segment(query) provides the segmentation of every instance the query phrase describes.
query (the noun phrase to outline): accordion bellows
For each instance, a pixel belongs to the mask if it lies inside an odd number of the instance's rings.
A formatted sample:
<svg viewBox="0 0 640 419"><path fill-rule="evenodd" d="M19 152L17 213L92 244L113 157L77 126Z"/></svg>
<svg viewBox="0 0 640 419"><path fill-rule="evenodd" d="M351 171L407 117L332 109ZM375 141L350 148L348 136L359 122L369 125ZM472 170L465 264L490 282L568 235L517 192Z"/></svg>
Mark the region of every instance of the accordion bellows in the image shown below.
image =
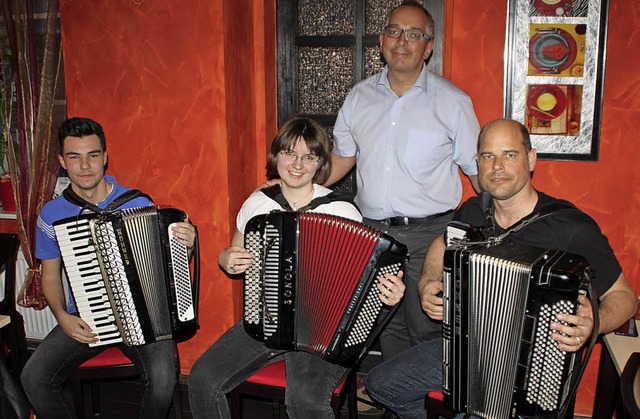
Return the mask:
<svg viewBox="0 0 640 419"><path fill-rule="evenodd" d="M557 342L552 339L550 325L560 313L576 314L579 294L586 291L589 283L588 263L580 256L560 251L548 250L505 242L497 245L449 246L444 257L443 388L446 403L456 410L469 413L482 418L503 419L514 417L531 418L556 417L569 396L579 368L580 353L567 353L558 349Z"/></svg>
<svg viewBox="0 0 640 419"><path fill-rule="evenodd" d="M254 262L245 273L244 290L244 326L249 335L265 342L266 346L276 349L299 350L313 353L328 361L349 366L357 363L386 323L394 310L383 307L376 284L384 273L397 274L403 267L407 252L406 246L387 235L361 223L331 215L301 212L274 212L252 218L245 227L245 248L254 255Z"/></svg>

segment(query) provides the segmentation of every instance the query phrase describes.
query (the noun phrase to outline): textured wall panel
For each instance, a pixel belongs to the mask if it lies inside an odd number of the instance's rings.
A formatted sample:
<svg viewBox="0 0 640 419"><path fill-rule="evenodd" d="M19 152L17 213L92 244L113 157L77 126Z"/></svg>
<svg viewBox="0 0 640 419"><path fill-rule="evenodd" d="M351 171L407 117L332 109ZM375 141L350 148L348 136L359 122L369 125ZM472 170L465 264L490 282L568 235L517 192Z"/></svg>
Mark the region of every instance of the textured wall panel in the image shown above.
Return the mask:
<svg viewBox="0 0 640 419"><path fill-rule="evenodd" d="M355 30L355 3L351 0L335 0L328 2L313 0L299 0L298 5L298 35L338 35L353 34Z"/></svg>
<svg viewBox="0 0 640 419"><path fill-rule="evenodd" d="M323 48L307 47L298 49L299 78L298 82L299 100L299 111L303 114L337 114L345 98L353 84L352 68L353 56L352 48L346 47L329 47Z"/></svg>

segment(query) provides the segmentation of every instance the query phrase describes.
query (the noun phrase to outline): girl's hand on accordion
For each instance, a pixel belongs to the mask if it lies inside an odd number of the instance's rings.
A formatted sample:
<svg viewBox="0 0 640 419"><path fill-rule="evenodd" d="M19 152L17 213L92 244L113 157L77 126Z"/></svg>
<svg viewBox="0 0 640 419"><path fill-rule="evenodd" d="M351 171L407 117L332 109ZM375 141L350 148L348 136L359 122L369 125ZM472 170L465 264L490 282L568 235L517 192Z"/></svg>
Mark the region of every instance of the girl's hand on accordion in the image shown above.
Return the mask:
<svg viewBox="0 0 640 419"><path fill-rule="evenodd" d="M253 262L253 255L241 246L236 245L232 245L220 251L219 260L219 264L228 274L235 275L243 273Z"/></svg>
<svg viewBox="0 0 640 419"><path fill-rule="evenodd" d="M577 352L589 339L593 330L593 321L592 308L589 300L583 294L578 297L579 306L576 315L562 314L558 315L558 322L554 322L550 326L555 332L550 336L559 343L558 344L558 349L568 352Z"/></svg>
<svg viewBox="0 0 640 419"><path fill-rule="evenodd" d="M403 273L401 270L397 276L388 273L384 274L377 285L378 290L380 291L379 298L385 304L389 306L394 306L400 302L404 295L405 289L405 285L402 279Z"/></svg>
<svg viewBox="0 0 640 419"><path fill-rule="evenodd" d="M97 335L91 331L91 329L87 323L79 317L65 313L64 313L56 317L59 324L65 333L72 338L82 343L93 343L98 341Z"/></svg>

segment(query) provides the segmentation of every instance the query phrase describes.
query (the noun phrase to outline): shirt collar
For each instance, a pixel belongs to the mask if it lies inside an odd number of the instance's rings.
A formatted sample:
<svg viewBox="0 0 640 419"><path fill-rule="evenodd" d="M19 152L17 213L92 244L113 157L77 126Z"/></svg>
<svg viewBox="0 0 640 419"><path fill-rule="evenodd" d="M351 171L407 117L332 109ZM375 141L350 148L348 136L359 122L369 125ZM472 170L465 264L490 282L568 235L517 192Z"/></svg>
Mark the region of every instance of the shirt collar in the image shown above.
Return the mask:
<svg viewBox="0 0 640 419"><path fill-rule="evenodd" d="M106 203L110 202L110 198L115 194L116 187L117 185L116 181L114 177L109 175L105 175L104 178L107 183L112 184L112 185L111 189L105 199L98 204L98 206L100 206Z"/></svg>
<svg viewBox="0 0 640 419"><path fill-rule="evenodd" d="M418 87L427 93L427 82L428 72L426 64L423 63L423 66L420 74L417 80L409 90L410 90L414 87ZM379 73L376 85L385 87L387 90L392 91L388 78L388 65L385 65L383 71Z"/></svg>

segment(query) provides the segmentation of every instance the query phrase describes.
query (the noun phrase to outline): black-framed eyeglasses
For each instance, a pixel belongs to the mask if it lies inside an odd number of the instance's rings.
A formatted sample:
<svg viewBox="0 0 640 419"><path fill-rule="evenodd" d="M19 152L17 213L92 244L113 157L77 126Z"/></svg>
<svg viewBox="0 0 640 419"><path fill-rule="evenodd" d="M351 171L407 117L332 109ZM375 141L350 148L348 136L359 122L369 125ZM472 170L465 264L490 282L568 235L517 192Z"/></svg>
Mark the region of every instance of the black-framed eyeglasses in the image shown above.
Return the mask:
<svg viewBox="0 0 640 419"><path fill-rule="evenodd" d="M384 35L390 38L398 39L404 33L405 38L407 42L419 42L423 38L428 41L432 40L432 37L418 30L414 29L404 29L399 27L388 25L383 30Z"/></svg>

